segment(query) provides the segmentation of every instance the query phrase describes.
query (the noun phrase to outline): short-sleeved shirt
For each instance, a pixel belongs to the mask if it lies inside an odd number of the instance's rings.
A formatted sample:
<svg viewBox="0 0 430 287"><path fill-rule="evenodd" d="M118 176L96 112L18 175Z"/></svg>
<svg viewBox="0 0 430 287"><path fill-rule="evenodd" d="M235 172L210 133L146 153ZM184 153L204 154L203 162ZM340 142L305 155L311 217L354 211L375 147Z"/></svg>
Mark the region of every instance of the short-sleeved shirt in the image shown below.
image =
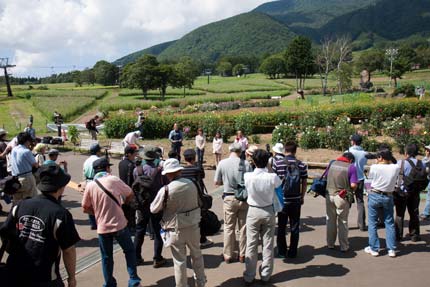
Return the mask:
<svg viewBox="0 0 430 287"><path fill-rule="evenodd" d="M241 146L242 151L246 151L246 150L248 146L248 141L246 137L243 137L239 138L235 138L234 142L237 143L239 143Z"/></svg>
<svg viewBox="0 0 430 287"><path fill-rule="evenodd" d="M283 183L277 175L273 173L269 173L266 168L256 168L253 172L249 172L245 173L244 178L245 185L248 195L247 202L250 206L259 207L267 207L273 205L274 196L275 192L275 188L279 187Z"/></svg>
<svg viewBox="0 0 430 287"><path fill-rule="evenodd" d="M285 175L287 164L292 164L296 163L299 169L300 173L300 178L304 179L304 180L308 178L308 168L306 164L296 158L296 157L292 155L288 155L284 157L275 157L275 160L273 164L274 165L273 169L276 174L278 175L281 180L285 177Z"/></svg>
<svg viewBox="0 0 430 287"><path fill-rule="evenodd" d="M132 161L131 161L127 158L126 158L121 161L120 162L118 166L119 170L119 176L121 180L129 186L131 187L134 181L133 172L136 166L136 164Z"/></svg>
<svg viewBox="0 0 430 287"><path fill-rule="evenodd" d="M364 156L368 153L360 146L351 146L348 151L352 153L354 156L355 161L354 164L356 168L357 172L357 176L359 181L364 180L364 168L367 163L367 158Z"/></svg>
<svg viewBox="0 0 430 287"><path fill-rule="evenodd" d="M82 207L92 209L96 218L97 224L97 234L103 234L110 233L119 231L123 229L127 226L127 221L121 207L110 197L93 181L92 181L87 184L82 201ZM115 176L108 174L107 175L100 177L95 176L102 185L117 199L120 204L124 204L125 200L132 192L131 188L125 184L122 180Z"/></svg>
<svg viewBox="0 0 430 287"><path fill-rule="evenodd" d="M397 180L399 174L400 168L397 164L375 164L370 167L369 175L368 178L372 180L371 183L371 188L381 192L390 192L390 193L394 191Z"/></svg>
<svg viewBox="0 0 430 287"><path fill-rule="evenodd" d="M135 144L133 145L137 145L138 135L137 136L136 132L131 132L127 134L124 139L123 142L125 146Z"/></svg>
<svg viewBox="0 0 430 287"><path fill-rule="evenodd" d="M12 149L11 157L12 175L15 176L22 174L31 173L32 171L32 167L36 162L36 161L33 154L32 153L26 146L22 145L18 145L18 146Z"/></svg>
<svg viewBox="0 0 430 287"><path fill-rule="evenodd" d="M92 155L84 162L83 169L84 178L88 180L92 180L93 179L95 174L94 175L93 162L100 158L96 155Z"/></svg>
<svg viewBox="0 0 430 287"><path fill-rule="evenodd" d="M183 139L183 136L181 131L180 130L176 131L177 130L171 130L169 134L168 139L172 141L178 141ZM182 142L172 142L171 144L175 146L182 146Z"/></svg>
<svg viewBox="0 0 430 287"><path fill-rule="evenodd" d="M403 175L404 177L409 175L412 169L412 167L406 159L404 160L400 160L397 162L397 166L398 165L400 169L403 161L404 162L403 173ZM412 162L416 165L418 161L416 158L411 158L413 157L409 158ZM401 190L407 192L403 184L403 180L401 183ZM424 165L422 161L421 162L423 169L424 167Z"/></svg>
<svg viewBox="0 0 430 287"><path fill-rule="evenodd" d="M69 248L76 244L80 239L79 235L76 229L72 215L53 197L49 195L40 195L35 198L24 200L17 207L14 207L3 227L9 230L17 229L20 245L21 247L17 249L9 255L7 263L10 268L17 271L24 276L31 278L31 283L48 283L61 278L59 270L60 260L60 250L64 250Z"/></svg>
<svg viewBox="0 0 430 287"><path fill-rule="evenodd" d="M214 178L214 182L222 182L224 187L224 193L229 194L233 194L237 189L238 184L242 182L241 173L239 170L240 158L236 156L230 156L230 157L220 161L217 167ZM252 168L250 164L246 161L244 161L245 167L245 172L251 172Z"/></svg>

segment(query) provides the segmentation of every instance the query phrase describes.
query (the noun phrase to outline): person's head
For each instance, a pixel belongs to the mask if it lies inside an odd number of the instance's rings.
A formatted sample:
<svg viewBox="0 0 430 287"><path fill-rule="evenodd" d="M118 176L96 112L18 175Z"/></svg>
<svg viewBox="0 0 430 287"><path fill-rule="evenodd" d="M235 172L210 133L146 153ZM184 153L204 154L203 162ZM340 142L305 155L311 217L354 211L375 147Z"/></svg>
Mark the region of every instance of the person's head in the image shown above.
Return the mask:
<svg viewBox="0 0 430 287"><path fill-rule="evenodd" d="M100 158L93 162L93 168L95 173L104 172L108 172L108 174L111 170L112 163L111 165L108 160L104 157Z"/></svg>
<svg viewBox="0 0 430 287"><path fill-rule="evenodd" d="M240 155L242 151L242 147L240 143L234 143L229 146L229 151L232 153L236 153L234 154Z"/></svg>
<svg viewBox="0 0 430 287"><path fill-rule="evenodd" d="M91 144L90 149L90 154L93 155L101 156L102 155L102 151L100 150L102 150L100 145L96 143L92 143L94 144Z"/></svg>
<svg viewBox="0 0 430 287"><path fill-rule="evenodd" d="M355 134L350 137L351 143L351 145L355 145L360 146L362 142L362 136L358 134Z"/></svg>
<svg viewBox="0 0 430 287"><path fill-rule="evenodd" d="M7 131L4 129L0 129L0 140L5 140L7 135Z"/></svg>
<svg viewBox="0 0 430 287"><path fill-rule="evenodd" d="M395 160L394 159L392 152L388 149L382 149L378 151L376 155L377 156L377 160L378 162L391 163Z"/></svg>
<svg viewBox="0 0 430 287"><path fill-rule="evenodd" d="M275 146L272 147L272 150L277 154L284 154L285 150L284 145L281 143L276 143Z"/></svg>
<svg viewBox="0 0 430 287"><path fill-rule="evenodd" d="M32 123L31 122L27 124L27 126L28 128L32 128Z"/></svg>
<svg viewBox="0 0 430 287"><path fill-rule="evenodd" d="M218 130L215 135L216 138L221 138L221 134Z"/></svg>
<svg viewBox="0 0 430 287"><path fill-rule="evenodd" d="M194 164L196 161L196 153L194 149L189 149L185 150L183 154L184 156L185 161L191 164Z"/></svg>
<svg viewBox="0 0 430 287"><path fill-rule="evenodd" d="M31 138L30 134L29 134L25 132L20 132L17 137L18 143L19 145L23 145L29 148L32 142L32 138Z"/></svg>
<svg viewBox="0 0 430 287"><path fill-rule="evenodd" d="M69 182L71 178L70 174L65 173L63 169L57 165L42 165L37 172L40 179L40 181L37 187L43 194L50 194L57 198L63 194L65 187Z"/></svg>
<svg viewBox="0 0 430 287"><path fill-rule="evenodd" d="M144 154L143 152L142 158L147 162L151 162L155 161L158 157L157 152L156 154L155 150L145 147Z"/></svg>
<svg viewBox="0 0 430 287"><path fill-rule="evenodd" d="M252 156L252 159L254 163L257 168L266 168L268 163L269 157L270 159L270 155L266 150L260 149L256 149L258 150L255 150Z"/></svg>
<svg viewBox="0 0 430 287"><path fill-rule="evenodd" d="M164 162L163 167L162 175L165 175L168 179L170 181L180 176L183 168L180 164L178 160L173 158L169 158Z"/></svg>
<svg viewBox="0 0 430 287"><path fill-rule="evenodd" d="M197 132L198 134L199 135L203 135L203 129L202 128L198 128Z"/></svg>
<svg viewBox="0 0 430 287"><path fill-rule="evenodd" d="M173 129L176 131L180 128L179 127L177 123L174 123Z"/></svg>
<svg viewBox="0 0 430 287"><path fill-rule="evenodd" d="M57 160L59 155L59 151L56 149L50 149L48 153L48 155L49 159L55 161Z"/></svg>
<svg viewBox="0 0 430 287"><path fill-rule="evenodd" d="M430 144L425 146L424 145L425 151L425 153L426 157L430 157Z"/></svg>
<svg viewBox="0 0 430 287"><path fill-rule="evenodd" d="M288 141L290 142L286 142L285 146L284 144L285 152L287 154L295 155L297 151L297 147L298 147L296 142L292 141Z"/></svg>
<svg viewBox="0 0 430 287"><path fill-rule="evenodd" d="M99 118L98 114L97 116L96 114L94 117L95 120L98 120Z"/></svg>
<svg viewBox="0 0 430 287"><path fill-rule="evenodd" d="M173 150L172 150L168 152L168 158L171 159L171 158L175 159L179 159L179 156L177 152Z"/></svg>
<svg viewBox="0 0 430 287"><path fill-rule="evenodd" d="M133 146L131 146L127 145L124 150L124 154L126 158L132 161L135 160L137 153L137 149Z"/></svg>
<svg viewBox="0 0 430 287"><path fill-rule="evenodd" d="M355 162L355 158L353 154L350 152L345 152L342 156L348 160L349 160L350 163L354 163Z"/></svg>
<svg viewBox="0 0 430 287"><path fill-rule="evenodd" d="M137 137L141 137L141 131L135 131L136 138Z"/></svg>
<svg viewBox="0 0 430 287"><path fill-rule="evenodd" d="M239 138L243 137L243 134L241 130L238 130L237 133L237 137Z"/></svg>
<svg viewBox="0 0 430 287"><path fill-rule="evenodd" d="M34 148L33 150L38 154L43 154L41 155L45 154L47 146L47 145L42 143L38 143Z"/></svg>
<svg viewBox="0 0 430 287"><path fill-rule="evenodd" d="M405 151L405 155L408 157L416 157L418 154L418 146L415 144L408 144L407 146L406 144Z"/></svg>
<svg viewBox="0 0 430 287"><path fill-rule="evenodd" d="M254 153L258 148L256 145L252 145L247 148L245 152L246 156L252 158L252 157Z"/></svg>

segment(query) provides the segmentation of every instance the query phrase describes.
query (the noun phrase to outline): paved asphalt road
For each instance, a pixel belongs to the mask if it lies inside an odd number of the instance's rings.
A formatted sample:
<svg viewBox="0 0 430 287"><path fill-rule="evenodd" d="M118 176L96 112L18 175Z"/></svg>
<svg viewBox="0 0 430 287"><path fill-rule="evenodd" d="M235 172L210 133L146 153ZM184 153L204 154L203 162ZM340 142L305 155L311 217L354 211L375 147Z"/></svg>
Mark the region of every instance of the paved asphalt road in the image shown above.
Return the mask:
<svg viewBox="0 0 430 287"><path fill-rule="evenodd" d="M325 206L322 198L307 197L302 209L301 234L297 259L276 259L271 283L265 286L346 286L350 287L361 286L377 286L381 287L390 286L429 286L428 279L425 274L429 270L430 254L430 222L422 222L421 231L423 241L415 243L408 241L402 242L398 249L398 257L393 259L388 257L385 251L381 251L381 256L375 258L365 254L363 250L367 245L367 233L357 230L355 204L350 213L350 241L351 251L342 254L338 249L329 251L325 246ZM69 164L69 170L72 176L72 182L67 189L63 201L64 205L72 212L77 227L82 239L77 246L78 258L78 265L84 269L77 276L78 286L83 287L103 286L103 280L99 258L97 234L89 229L87 216L83 214L80 207L81 195L73 188L81 180L82 166L85 156L69 152L61 155ZM225 264L220 256L222 252L222 233L210 238L215 242L214 246L203 250L206 272L208 280L207 286L223 286L228 287L243 286L242 275L245 266L239 263ZM168 260L167 267L156 269L152 268L153 241L147 239L144 244L143 254L146 264L137 268L143 286L174 286L173 267L170 250L163 250L163 254ZM115 275L119 287L127 286L127 274L123 255L121 251L115 253ZM215 192L213 209L222 220L222 203L219 192ZM209 191L214 191L213 180L213 171L207 171L206 183ZM190 264L188 271L190 286L194 286ZM117 166L118 160L114 159L113 172L117 175ZM384 230L379 230L382 239L385 235ZM0 221L4 221L4 217L0 217ZM420 207L424 206L423 200ZM260 286L257 282L254 286Z"/></svg>

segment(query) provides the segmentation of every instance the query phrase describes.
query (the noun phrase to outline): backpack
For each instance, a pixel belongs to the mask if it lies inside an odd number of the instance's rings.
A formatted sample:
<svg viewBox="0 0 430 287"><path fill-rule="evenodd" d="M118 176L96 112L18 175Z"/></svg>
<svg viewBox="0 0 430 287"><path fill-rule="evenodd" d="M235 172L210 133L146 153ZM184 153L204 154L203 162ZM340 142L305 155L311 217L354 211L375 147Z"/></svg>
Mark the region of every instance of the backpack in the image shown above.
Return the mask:
<svg viewBox="0 0 430 287"><path fill-rule="evenodd" d="M284 200L293 199L299 199L297 198L301 196L301 190L300 192L301 185L301 181L300 172L297 161L293 162L289 162L286 158L285 160L286 164L285 178L284 176L283 183Z"/></svg>
<svg viewBox="0 0 430 287"><path fill-rule="evenodd" d="M154 177L149 176L145 175L140 175L135 181L132 186L132 190L133 190L135 196L135 200L136 204L135 208L141 210L147 208L149 208L150 203L151 203L154 191Z"/></svg>
<svg viewBox="0 0 430 287"><path fill-rule="evenodd" d="M403 181L405 189L408 191L415 191L419 192L425 190L429 182L428 176L428 172L426 170L426 166L423 167L421 160L418 160L416 166L411 159L406 159L411 166L412 168L409 174L408 175L403 177Z"/></svg>
<svg viewBox="0 0 430 287"><path fill-rule="evenodd" d="M92 122L88 121L84 123L86 124L85 125L86 129L92 129L91 123Z"/></svg>
<svg viewBox="0 0 430 287"><path fill-rule="evenodd" d="M221 226L221 222L219 220L217 216L213 211L207 210L201 210L201 215L200 228L202 233L206 236L212 236L216 234L220 231Z"/></svg>

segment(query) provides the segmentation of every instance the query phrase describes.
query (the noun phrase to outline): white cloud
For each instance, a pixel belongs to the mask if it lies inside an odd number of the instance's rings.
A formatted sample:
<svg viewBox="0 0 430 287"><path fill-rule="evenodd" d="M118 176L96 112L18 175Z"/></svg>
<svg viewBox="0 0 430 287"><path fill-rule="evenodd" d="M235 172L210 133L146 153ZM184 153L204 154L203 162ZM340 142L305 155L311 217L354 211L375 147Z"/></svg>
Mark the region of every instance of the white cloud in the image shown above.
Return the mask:
<svg viewBox="0 0 430 287"><path fill-rule="evenodd" d="M223 19L240 13L249 11L267 0L112 0L0 0L0 57L9 56L17 66L13 74L22 75L33 74L44 75L63 70L44 69L36 67L67 66L85 67L92 66L99 59L113 60L134 51L167 41L176 39L204 24Z"/></svg>

